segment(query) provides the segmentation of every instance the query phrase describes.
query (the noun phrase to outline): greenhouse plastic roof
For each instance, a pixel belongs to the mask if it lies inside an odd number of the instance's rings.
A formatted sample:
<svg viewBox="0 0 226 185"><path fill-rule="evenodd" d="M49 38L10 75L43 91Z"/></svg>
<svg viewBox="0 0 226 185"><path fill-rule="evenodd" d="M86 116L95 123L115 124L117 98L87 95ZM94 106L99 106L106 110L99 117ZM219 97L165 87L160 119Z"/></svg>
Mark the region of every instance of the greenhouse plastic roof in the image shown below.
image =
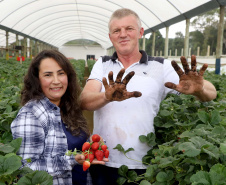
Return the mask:
<svg viewBox="0 0 226 185"><path fill-rule="evenodd" d="M94 41L100 44L104 48L108 48L112 45L108 36L108 21L113 11L120 8L129 8L135 11L140 17L146 34L152 32L179 22L215 8L217 8L221 5L226 5L226 0L0 0L0 46L5 46L5 30L9 30L9 43L15 42L15 34L19 34L19 39L25 37L40 41L51 45L57 47L61 46L69 41L79 39L86 39Z"/></svg>

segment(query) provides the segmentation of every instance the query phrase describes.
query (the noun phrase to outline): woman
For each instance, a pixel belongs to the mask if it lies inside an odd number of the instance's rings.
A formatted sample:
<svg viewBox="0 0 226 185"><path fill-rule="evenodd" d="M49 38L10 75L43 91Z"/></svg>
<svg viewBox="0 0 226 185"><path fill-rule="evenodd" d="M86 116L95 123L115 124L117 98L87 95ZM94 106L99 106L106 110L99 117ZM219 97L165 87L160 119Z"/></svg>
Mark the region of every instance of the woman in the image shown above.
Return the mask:
<svg viewBox="0 0 226 185"><path fill-rule="evenodd" d="M53 176L53 185L72 185L72 170L75 165L81 164L83 163L85 158L84 155L78 154L75 156L66 156L67 150L81 149L82 145L87 139L89 135L89 132L86 121L83 116L80 108L78 99L81 91L75 71L68 59L62 54L55 50L44 50L35 57L31 63L24 81L24 87L21 93L21 103L23 107L19 111L17 116L11 125L12 134L14 139L21 137L23 140L18 154L23 158L22 164L27 166L34 170L41 170L46 171ZM74 184L79 184L82 179L86 179L81 171L81 165L79 165L80 169L75 169L73 176L75 180ZM105 162L94 160L92 164L105 164ZM76 170L80 171L79 178L76 178ZM29 158L31 162L27 162ZM86 184L84 182L80 184Z"/></svg>

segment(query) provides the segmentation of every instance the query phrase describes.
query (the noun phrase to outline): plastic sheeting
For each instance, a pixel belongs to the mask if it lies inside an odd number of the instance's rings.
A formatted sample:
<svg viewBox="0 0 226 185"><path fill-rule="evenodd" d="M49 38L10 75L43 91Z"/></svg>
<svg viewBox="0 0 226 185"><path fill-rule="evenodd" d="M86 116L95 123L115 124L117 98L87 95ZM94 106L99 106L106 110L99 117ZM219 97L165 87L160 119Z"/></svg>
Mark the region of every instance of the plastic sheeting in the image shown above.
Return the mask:
<svg viewBox="0 0 226 185"><path fill-rule="evenodd" d="M129 8L137 12L142 21L142 25L146 33L171 25L211 9L218 7L221 0L122 0L47 0L0 0L0 28L8 29L9 33L9 43L15 42L15 33L42 41L51 45L58 47L69 41L79 39L86 39L94 41L100 44L103 48L107 48L112 45L108 37L108 21L113 11L120 8ZM6 41L5 36L5 31L0 30L0 46L4 46Z"/></svg>

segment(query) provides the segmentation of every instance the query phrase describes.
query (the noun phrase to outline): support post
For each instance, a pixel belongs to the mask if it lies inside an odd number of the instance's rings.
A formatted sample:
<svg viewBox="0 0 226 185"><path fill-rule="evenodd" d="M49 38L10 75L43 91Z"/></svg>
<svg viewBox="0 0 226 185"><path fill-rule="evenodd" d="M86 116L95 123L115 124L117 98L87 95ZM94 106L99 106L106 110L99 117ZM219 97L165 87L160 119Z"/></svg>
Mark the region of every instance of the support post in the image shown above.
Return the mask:
<svg viewBox="0 0 226 185"><path fill-rule="evenodd" d="M19 41L18 34L16 34L16 46L19 46ZM17 48L16 51L16 60L19 56L19 52Z"/></svg>
<svg viewBox="0 0 226 185"><path fill-rule="evenodd" d="M215 70L215 74L220 74L221 58L222 52L223 38L224 22L224 18L225 6L220 6L220 15L219 15L220 17L218 27L217 44L216 53L216 57Z"/></svg>
<svg viewBox="0 0 226 185"><path fill-rule="evenodd" d="M32 55L32 48L33 44L31 38L30 41L30 57L31 61L33 56Z"/></svg>
<svg viewBox="0 0 226 185"><path fill-rule="evenodd" d="M152 56L155 56L155 32L153 32L152 46Z"/></svg>
<svg viewBox="0 0 226 185"><path fill-rule="evenodd" d="M145 35L143 35L143 43L142 48L145 52Z"/></svg>
<svg viewBox="0 0 226 185"><path fill-rule="evenodd" d="M189 33L190 19L186 19L186 26L185 33L184 48L184 55L187 60L189 53L188 55L189 50L188 52L189 44Z"/></svg>
<svg viewBox="0 0 226 185"><path fill-rule="evenodd" d="M168 39L169 27L166 27L166 34L165 43L164 54L164 58L168 58Z"/></svg>
<svg viewBox="0 0 226 185"><path fill-rule="evenodd" d="M6 60L9 60L9 47L8 43L9 35L8 31L6 31Z"/></svg>

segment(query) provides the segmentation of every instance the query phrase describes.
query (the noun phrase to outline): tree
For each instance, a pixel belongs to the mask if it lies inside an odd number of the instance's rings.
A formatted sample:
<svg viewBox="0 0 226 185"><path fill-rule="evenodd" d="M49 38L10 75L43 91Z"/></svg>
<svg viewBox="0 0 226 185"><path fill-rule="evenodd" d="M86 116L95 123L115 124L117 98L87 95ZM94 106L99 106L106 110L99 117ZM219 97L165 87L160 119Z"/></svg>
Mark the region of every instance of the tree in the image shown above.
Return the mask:
<svg viewBox="0 0 226 185"><path fill-rule="evenodd" d="M164 45L165 39L164 39L159 31L156 31L155 34L155 53L157 50L159 54L161 50L163 54L164 52ZM151 55L152 53L152 45L153 37L153 33L152 33L147 41L145 49L148 55ZM156 53L155 54L156 56Z"/></svg>
<svg viewBox="0 0 226 185"><path fill-rule="evenodd" d="M173 39L172 49L174 52L177 48L177 55L183 55L181 53L181 49L184 48L184 37L182 32L176 32L175 37L174 41Z"/></svg>
<svg viewBox="0 0 226 185"><path fill-rule="evenodd" d="M200 47L200 52L201 50L204 46L203 47L204 35L201 31L195 30L197 31L190 32L189 45L191 49L191 54L193 54L197 55L197 48Z"/></svg>
<svg viewBox="0 0 226 185"><path fill-rule="evenodd" d="M212 26L213 24L217 27L218 22L219 18L219 8L212 10L201 14L195 17L191 23L192 26L196 28L196 30L198 30L202 32L203 32L206 27L208 26Z"/></svg>
<svg viewBox="0 0 226 185"><path fill-rule="evenodd" d="M207 48L209 44L210 48L210 53L216 52L217 40L217 28L213 26L209 26L205 27L205 28L203 32L204 37L204 41L203 46L201 52L202 50L201 54L203 55L206 55L207 53Z"/></svg>

